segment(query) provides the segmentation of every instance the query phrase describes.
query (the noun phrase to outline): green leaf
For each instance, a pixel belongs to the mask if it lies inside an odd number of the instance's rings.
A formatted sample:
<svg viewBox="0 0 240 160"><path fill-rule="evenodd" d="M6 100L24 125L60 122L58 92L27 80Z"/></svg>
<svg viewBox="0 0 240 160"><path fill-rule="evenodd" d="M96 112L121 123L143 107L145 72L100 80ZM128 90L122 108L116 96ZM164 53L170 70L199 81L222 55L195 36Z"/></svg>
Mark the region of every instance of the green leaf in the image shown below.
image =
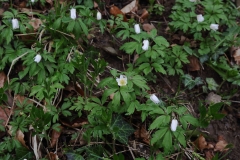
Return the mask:
<svg viewBox="0 0 240 160"><path fill-rule="evenodd" d="M86 25L85 25L81 19L82 18L78 18L78 22L79 22L82 29L85 35L88 35L88 29Z"/></svg>
<svg viewBox="0 0 240 160"><path fill-rule="evenodd" d="M149 128L150 129L154 129L159 128L163 125L168 124L170 121L170 116L168 115L162 115L158 117L152 122L152 123Z"/></svg>
<svg viewBox="0 0 240 160"><path fill-rule="evenodd" d="M105 90L102 96L102 103L105 103L109 95L114 93L117 89L115 88L111 89L109 89Z"/></svg>
<svg viewBox="0 0 240 160"><path fill-rule="evenodd" d="M93 0L84 0L84 6L89 8L93 8L93 3L94 5Z"/></svg>
<svg viewBox="0 0 240 160"><path fill-rule="evenodd" d="M162 139L162 138L169 129L168 127L163 127L165 128L161 128L154 133L151 140L151 144L153 144Z"/></svg>
<svg viewBox="0 0 240 160"><path fill-rule="evenodd" d="M170 130L168 130L165 135L164 135L162 144L164 148L164 152L167 152L171 149L172 145L172 135Z"/></svg>
<svg viewBox="0 0 240 160"><path fill-rule="evenodd" d="M114 106L119 106L120 104L120 93L118 90L115 94L114 92L114 96L112 102Z"/></svg>
<svg viewBox="0 0 240 160"><path fill-rule="evenodd" d="M77 21L73 20L68 24L68 25L66 29L68 32L72 32L74 27L75 27L75 22Z"/></svg>
<svg viewBox="0 0 240 160"><path fill-rule="evenodd" d="M16 148L16 157L15 158L19 160L30 159L32 159L34 156L34 154L29 150L24 147L20 147L22 148Z"/></svg>
<svg viewBox="0 0 240 160"><path fill-rule="evenodd" d="M218 86L219 86L213 78L206 78L206 81L208 85L208 89L211 90L212 90L216 91Z"/></svg>
<svg viewBox="0 0 240 160"><path fill-rule="evenodd" d="M134 131L133 127L131 125L124 121L124 119L120 116L122 115L115 115L117 116L113 116L112 122L111 124L111 128L113 132L113 133L118 141L122 143L127 144L128 142L128 138Z"/></svg>
<svg viewBox="0 0 240 160"><path fill-rule="evenodd" d="M70 152L66 152L65 155L66 155L68 160L86 160L78 153Z"/></svg>
<svg viewBox="0 0 240 160"><path fill-rule="evenodd" d="M114 77L109 77L107 78L106 78L102 80L101 81L98 85L99 88L102 88L106 86L110 83L114 81L117 81L112 78Z"/></svg>
<svg viewBox="0 0 240 160"><path fill-rule="evenodd" d="M61 20L63 19L59 18L55 21L54 20L53 27L55 29L59 29L61 24Z"/></svg>
<svg viewBox="0 0 240 160"><path fill-rule="evenodd" d="M184 120L189 123L193 125L194 126L198 126L199 124L198 120L191 115L189 114L182 116L181 119Z"/></svg>
<svg viewBox="0 0 240 160"><path fill-rule="evenodd" d="M163 74L166 74L166 72L164 68L162 67L163 66L157 63L153 63L152 65L157 73L158 72L159 72Z"/></svg>
<svg viewBox="0 0 240 160"><path fill-rule="evenodd" d="M120 48L120 50L124 50L126 53L131 54L136 50L139 48L139 44L141 47L141 44L137 42L133 42L135 41L131 42L128 42L123 44Z"/></svg>
<svg viewBox="0 0 240 160"><path fill-rule="evenodd" d="M154 37L154 42L158 45L160 46L163 45L167 47L169 47L169 43L168 42L164 37L159 36L155 38Z"/></svg>
<svg viewBox="0 0 240 160"><path fill-rule="evenodd" d="M186 147L186 140L184 135L184 131L181 129L180 128L181 131L178 130L180 129L176 130L175 132L172 132L177 139L180 143L182 145L184 146L182 147Z"/></svg>

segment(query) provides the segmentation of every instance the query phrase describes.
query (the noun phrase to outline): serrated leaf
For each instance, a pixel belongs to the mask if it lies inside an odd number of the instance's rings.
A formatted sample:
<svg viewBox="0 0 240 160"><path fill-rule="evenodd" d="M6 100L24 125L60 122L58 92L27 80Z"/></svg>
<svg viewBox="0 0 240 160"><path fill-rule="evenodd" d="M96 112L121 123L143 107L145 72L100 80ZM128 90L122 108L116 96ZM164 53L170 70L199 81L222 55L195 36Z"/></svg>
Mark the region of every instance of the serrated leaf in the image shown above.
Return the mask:
<svg viewBox="0 0 240 160"><path fill-rule="evenodd" d="M128 142L128 138L134 131L133 127L131 125L124 121L124 119L120 116L122 115L116 115L115 117L114 115L112 120L111 127L114 132L115 130L114 134L117 140L121 142L122 143L127 144Z"/></svg>
<svg viewBox="0 0 240 160"><path fill-rule="evenodd" d="M153 144L157 142L157 141L162 139L162 138L165 134L169 128L167 127L163 128L161 128L154 133L152 139L151 140L151 144Z"/></svg>
<svg viewBox="0 0 240 160"><path fill-rule="evenodd" d="M152 123L149 128L150 129L154 129L162 127L161 126L170 122L170 116L168 115L162 115L158 117L152 122Z"/></svg>

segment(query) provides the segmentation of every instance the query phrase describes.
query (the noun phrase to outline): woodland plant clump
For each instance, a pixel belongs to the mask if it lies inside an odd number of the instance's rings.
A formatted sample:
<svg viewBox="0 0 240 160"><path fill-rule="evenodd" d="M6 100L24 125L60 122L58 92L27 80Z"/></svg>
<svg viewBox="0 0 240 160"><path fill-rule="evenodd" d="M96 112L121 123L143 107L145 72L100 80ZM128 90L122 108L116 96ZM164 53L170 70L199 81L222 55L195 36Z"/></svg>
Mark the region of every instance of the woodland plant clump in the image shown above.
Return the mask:
<svg viewBox="0 0 240 160"><path fill-rule="evenodd" d="M191 35L196 43L194 47L190 43L178 44L171 44L171 41L160 34L158 28L153 28L147 31L142 22L146 16L138 16L134 19L127 19L126 15L138 6L135 0L125 7L133 9L118 10L113 6L117 13L108 18L103 1L80 1L61 3L57 1L51 2L39 1L29 1L31 15L11 7L3 13L0 29L0 60L0 133L4 133L4 137L0 142L0 159L51 159L50 157L66 159L123 159L129 155L138 159L144 159L137 151L135 141L150 150L150 154L144 157L147 159L162 159L171 157L180 158L186 157L185 152L189 153L188 158L202 157L197 152L188 152L188 147L202 149L199 145L193 145L192 138L199 129L206 128L212 120L219 120L225 116L219 112L225 104L221 103L199 104L199 116L193 116L192 111L182 100L179 95L183 91L201 87L207 91L217 91L220 86L212 78L206 78L206 82L199 77L194 78L185 71L184 67L190 63L189 56L196 56L202 65L206 64L213 69L226 81L240 86L239 73L239 67L228 64L224 53L230 46L240 44L239 38L235 36L240 30L235 21L238 14L229 1L225 2L220 0L206 1L177 0L172 9L170 27L171 32L183 31L186 36ZM94 43L95 39L94 34L110 34L121 46L119 47L122 57L129 57L123 70L110 67ZM179 76L184 85L183 87L179 81L179 88L174 94L168 95L163 94L163 89L152 87L152 83L158 82L161 76ZM156 14L162 14L165 8L160 4L151 0L149 9ZM38 14L32 9L46 5L51 7L46 14ZM197 8L201 6L202 10L196 13ZM26 140L27 135L30 140Z"/></svg>

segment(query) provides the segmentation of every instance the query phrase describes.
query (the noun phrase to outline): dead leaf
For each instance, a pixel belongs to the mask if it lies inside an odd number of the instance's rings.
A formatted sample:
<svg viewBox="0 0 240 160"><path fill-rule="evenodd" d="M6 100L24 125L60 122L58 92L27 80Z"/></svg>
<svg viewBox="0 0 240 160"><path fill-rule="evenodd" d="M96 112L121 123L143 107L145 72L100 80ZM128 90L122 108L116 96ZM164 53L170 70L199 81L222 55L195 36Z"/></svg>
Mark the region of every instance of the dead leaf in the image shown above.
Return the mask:
<svg viewBox="0 0 240 160"><path fill-rule="evenodd" d="M9 109L5 106L0 106L0 120L3 120L3 125L5 126L9 116L10 116L10 109Z"/></svg>
<svg viewBox="0 0 240 160"><path fill-rule="evenodd" d="M116 17L119 15L122 15L123 16L123 20L126 21L127 21L127 19L124 13L117 7L113 5L112 5L110 9L110 14Z"/></svg>
<svg viewBox="0 0 240 160"><path fill-rule="evenodd" d="M45 1L51 5L49 6L53 6L53 1L51 0L47 0Z"/></svg>
<svg viewBox="0 0 240 160"><path fill-rule="evenodd" d="M82 117L77 118L73 119L75 120L69 121L69 119L65 119L61 118L60 120L62 124L68 127L73 128L77 128L82 126L86 124L88 124L88 120Z"/></svg>
<svg viewBox="0 0 240 160"><path fill-rule="evenodd" d="M27 97L22 96L18 94L14 97L14 100L15 102L18 101L21 103L19 104L23 104L23 103L26 98ZM27 100L28 104L32 104L32 101L28 100L28 102Z"/></svg>
<svg viewBox="0 0 240 160"><path fill-rule="evenodd" d="M152 24L146 23L148 24L143 24L142 26L144 31L149 32L153 29L156 29L154 25Z"/></svg>
<svg viewBox="0 0 240 160"><path fill-rule="evenodd" d="M188 56L189 63L187 65L188 70L191 71L199 71L200 69L200 63L197 57L193 56Z"/></svg>
<svg viewBox="0 0 240 160"><path fill-rule="evenodd" d="M94 1L94 8L98 8L98 3Z"/></svg>
<svg viewBox="0 0 240 160"><path fill-rule="evenodd" d="M147 10L145 9L143 9L143 11L140 17L143 21L144 20L148 18L149 14Z"/></svg>
<svg viewBox="0 0 240 160"><path fill-rule="evenodd" d="M150 145L150 135L148 131L143 127L141 125L141 127L137 129L134 133L135 137L140 139L145 143L149 145Z"/></svg>
<svg viewBox="0 0 240 160"><path fill-rule="evenodd" d="M207 142L206 141L204 137L202 136L204 135L200 135L194 142L195 146L201 151L202 151L207 148L208 148Z"/></svg>
<svg viewBox="0 0 240 160"><path fill-rule="evenodd" d="M213 93L214 92L210 92L206 98L205 100L206 104L213 104L221 102L221 99L222 97L218 95Z"/></svg>
<svg viewBox="0 0 240 160"><path fill-rule="evenodd" d="M138 2L137 4L138 1L137 0L133 0L132 2L127 5L123 8L121 10L124 14L125 12L125 14L130 12L133 11L133 12L137 10L137 8Z"/></svg>
<svg viewBox="0 0 240 160"><path fill-rule="evenodd" d="M239 48L235 50L233 54L234 60L238 66L239 64L240 66L240 48Z"/></svg>
<svg viewBox="0 0 240 160"><path fill-rule="evenodd" d="M26 1L22 1L19 5L20 8L26 8Z"/></svg>
<svg viewBox="0 0 240 160"><path fill-rule="evenodd" d="M6 74L2 71L0 73L0 88L2 88L3 87L5 82L6 82L7 78Z"/></svg>
<svg viewBox="0 0 240 160"><path fill-rule="evenodd" d="M205 160L212 160L212 159L214 156L213 150L205 150L204 152L205 156Z"/></svg>
<svg viewBox="0 0 240 160"><path fill-rule="evenodd" d="M35 32L36 31L37 31L42 24L42 21L40 19L36 18L32 18L29 22L29 24L31 24Z"/></svg>
<svg viewBox="0 0 240 160"><path fill-rule="evenodd" d="M60 136L63 129L63 126L59 126L60 131L52 130L51 139L51 147L54 147L55 146L57 141Z"/></svg>
<svg viewBox="0 0 240 160"><path fill-rule="evenodd" d="M218 141L215 146L214 151L218 151L223 152L228 150L230 148L225 148L228 144L225 140L223 136L219 135L218 137Z"/></svg>
<svg viewBox="0 0 240 160"><path fill-rule="evenodd" d="M28 147L25 142L24 137L24 135L22 131L20 130L18 130L15 137L24 147L28 148Z"/></svg>
<svg viewBox="0 0 240 160"><path fill-rule="evenodd" d="M49 153L46 158L49 160L59 160L58 155L52 152L49 152Z"/></svg>

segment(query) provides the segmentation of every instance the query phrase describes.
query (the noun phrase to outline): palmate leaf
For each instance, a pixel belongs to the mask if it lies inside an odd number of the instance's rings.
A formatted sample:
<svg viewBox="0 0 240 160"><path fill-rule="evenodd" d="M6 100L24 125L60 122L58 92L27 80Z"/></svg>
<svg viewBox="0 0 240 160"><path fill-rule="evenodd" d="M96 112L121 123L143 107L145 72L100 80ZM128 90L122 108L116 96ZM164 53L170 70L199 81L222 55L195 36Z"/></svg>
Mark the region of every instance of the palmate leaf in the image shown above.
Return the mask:
<svg viewBox="0 0 240 160"><path fill-rule="evenodd" d="M112 120L111 127L112 131L113 129L113 134L114 134L116 139L120 142L126 144L128 143L128 138L134 131L133 127L131 125L124 121L124 119L120 116L122 115L116 115L115 117L114 115Z"/></svg>

